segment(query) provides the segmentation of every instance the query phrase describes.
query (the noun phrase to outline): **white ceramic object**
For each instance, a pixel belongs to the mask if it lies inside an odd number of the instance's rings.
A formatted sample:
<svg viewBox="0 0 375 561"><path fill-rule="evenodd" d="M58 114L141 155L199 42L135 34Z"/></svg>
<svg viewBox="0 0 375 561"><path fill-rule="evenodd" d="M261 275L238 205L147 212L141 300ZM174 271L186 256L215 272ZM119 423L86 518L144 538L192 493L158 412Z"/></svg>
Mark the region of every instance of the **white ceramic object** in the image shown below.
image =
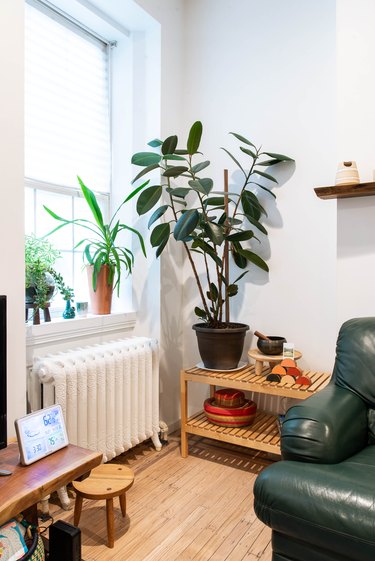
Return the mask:
<svg viewBox="0 0 375 561"><path fill-rule="evenodd" d="M336 175L336 180L335 182L336 186L345 185L359 184L360 182L359 175L357 167L356 162L352 161L339 162Z"/></svg>

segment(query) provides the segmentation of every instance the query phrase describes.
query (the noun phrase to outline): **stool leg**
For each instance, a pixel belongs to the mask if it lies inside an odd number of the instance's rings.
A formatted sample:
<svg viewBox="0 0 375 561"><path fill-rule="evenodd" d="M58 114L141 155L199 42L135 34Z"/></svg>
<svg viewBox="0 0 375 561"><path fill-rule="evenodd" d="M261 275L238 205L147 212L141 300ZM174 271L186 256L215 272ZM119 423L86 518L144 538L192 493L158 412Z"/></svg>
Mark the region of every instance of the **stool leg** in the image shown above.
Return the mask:
<svg viewBox="0 0 375 561"><path fill-rule="evenodd" d="M74 526L78 526L81 514L82 508L83 497L81 495L77 494L76 495L75 505L74 512Z"/></svg>
<svg viewBox="0 0 375 561"><path fill-rule="evenodd" d="M124 518L126 515L126 494L125 492L121 495L119 495L119 498L122 515Z"/></svg>
<svg viewBox="0 0 375 561"><path fill-rule="evenodd" d="M263 366L263 361L259 360L256 360L255 363L255 373L256 375L260 375L262 374Z"/></svg>
<svg viewBox="0 0 375 561"><path fill-rule="evenodd" d="M107 527L108 547L113 549L114 545L114 516L113 499L111 498L106 500L106 509Z"/></svg>

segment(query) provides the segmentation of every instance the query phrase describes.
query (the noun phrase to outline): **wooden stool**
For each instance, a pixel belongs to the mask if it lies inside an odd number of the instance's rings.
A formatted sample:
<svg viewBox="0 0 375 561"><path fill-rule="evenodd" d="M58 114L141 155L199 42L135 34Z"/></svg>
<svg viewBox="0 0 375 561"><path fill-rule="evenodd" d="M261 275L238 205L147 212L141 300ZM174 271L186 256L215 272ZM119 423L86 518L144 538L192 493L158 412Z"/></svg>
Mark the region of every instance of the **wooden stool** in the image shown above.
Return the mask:
<svg viewBox="0 0 375 561"><path fill-rule="evenodd" d="M106 499L106 505L107 533L108 543L108 547L114 548L114 521L113 498L118 496L123 517L126 515L126 491L133 485L134 479L134 474L132 470L125 466L117 464L102 464L92 470L88 478L82 481L75 481L72 483L76 493L76 498L74 512L74 525L78 526L81 514L83 498L95 500Z"/></svg>
<svg viewBox="0 0 375 561"><path fill-rule="evenodd" d="M249 357L255 360L255 375L262 375L263 367L263 362L268 362L271 369L275 364L279 364L283 359L283 355L265 355L261 353L258 349L251 349L247 352ZM302 356L301 352L295 349L294 354L294 359L295 361L299 360Z"/></svg>

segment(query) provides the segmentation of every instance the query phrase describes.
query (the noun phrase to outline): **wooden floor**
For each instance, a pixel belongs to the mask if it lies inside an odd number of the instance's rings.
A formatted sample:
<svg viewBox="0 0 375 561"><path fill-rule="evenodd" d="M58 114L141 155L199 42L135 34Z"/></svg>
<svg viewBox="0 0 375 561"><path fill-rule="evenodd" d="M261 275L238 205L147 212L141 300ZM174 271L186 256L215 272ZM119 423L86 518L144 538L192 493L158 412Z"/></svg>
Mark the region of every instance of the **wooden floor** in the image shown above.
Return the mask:
<svg viewBox="0 0 375 561"><path fill-rule="evenodd" d="M127 517L122 519L119 504L115 502L115 548L106 548L105 503L84 500L80 524L82 535L82 558L86 561L188 561L271 561L270 529L262 524L254 515L252 491L254 481L258 473L272 461L267 454L197 437L189 437L189 456L185 459L181 458L179 448L179 438L172 436L160 452L156 452L149 441L113 460L131 467L135 473L135 483L127 493ZM50 511L55 521L59 519L73 523L73 511L63 511L57 503L50 506Z"/></svg>

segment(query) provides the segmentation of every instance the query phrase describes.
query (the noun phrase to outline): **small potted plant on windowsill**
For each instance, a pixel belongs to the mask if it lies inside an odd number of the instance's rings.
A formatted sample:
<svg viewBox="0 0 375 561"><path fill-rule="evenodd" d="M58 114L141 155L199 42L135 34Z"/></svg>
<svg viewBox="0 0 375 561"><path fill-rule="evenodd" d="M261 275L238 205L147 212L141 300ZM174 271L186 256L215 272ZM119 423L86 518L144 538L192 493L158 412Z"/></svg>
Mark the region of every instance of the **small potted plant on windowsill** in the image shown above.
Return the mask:
<svg viewBox="0 0 375 561"><path fill-rule="evenodd" d="M60 292L64 299L72 299L74 295L73 289L66 285L61 274L55 271L54 266L57 259L61 257L60 251L55 248L47 239L37 237L33 234L25 236L25 294L26 312L29 308L33 309L34 323L39 323L39 309L45 310L45 321L50 321L50 316L48 312L48 306L56 291Z"/></svg>
<svg viewBox="0 0 375 561"><path fill-rule="evenodd" d="M260 219L267 214L255 191L254 187L276 197L263 181L277 183L275 178L263 169L268 167L293 162L290 157L257 148L250 140L236 133L231 133L240 143L240 150L247 159L247 163L243 165L227 149L223 148L242 175L242 182L229 193L226 180L224 190L215 191L213 179L201 174L210 164L206 159L195 162L196 156L202 155L199 149L202 133L202 123L198 121L191 127L185 148L179 149L177 135L170 136L163 141L157 139L148 144L159 152L141 152L133 155L131 163L142 168L132 183L159 168L161 175L160 184L151 184L149 179L134 190L130 196L138 194L137 210L140 215L145 214L161 202L149 219L148 225L153 227L150 236L151 245L156 248L156 256L159 257L171 238L182 243L193 272L201 304L195 307L195 313L202 322L192 326L197 333L199 350L205 367L225 370L236 368L241 357L246 332L250 327L245 324L231 323L229 313L229 299L238 294L239 282L248 271L244 271L233 279L230 278L229 267L230 255L238 268L244 270L250 264L268 272L268 264L254 251L253 241L258 241L255 231L268 235ZM161 224L153 226L162 216L164 220Z"/></svg>
<svg viewBox="0 0 375 561"><path fill-rule="evenodd" d="M118 216L120 209L131 197L125 198L107 223L105 221L95 195L78 176L79 182L83 196L87 203L94 220L80 219L68 220L59 216L52 210L44 206L46 211L61 224L49 233L50 235L65 226L71 224L79 226L87 231L87 237L79 241L74 248L84 246L83 253L84 260L87 264L91 305L93 314L107 314L111 313L112 294L116 287L119 296L120 283L122 276L122 268L131 275L134 263L134 253L128 248L119 244L118 237L122 231L129 231L137 236L143 253L146 257L146 252L142 236L137 230L121 222Z"/></svg>

